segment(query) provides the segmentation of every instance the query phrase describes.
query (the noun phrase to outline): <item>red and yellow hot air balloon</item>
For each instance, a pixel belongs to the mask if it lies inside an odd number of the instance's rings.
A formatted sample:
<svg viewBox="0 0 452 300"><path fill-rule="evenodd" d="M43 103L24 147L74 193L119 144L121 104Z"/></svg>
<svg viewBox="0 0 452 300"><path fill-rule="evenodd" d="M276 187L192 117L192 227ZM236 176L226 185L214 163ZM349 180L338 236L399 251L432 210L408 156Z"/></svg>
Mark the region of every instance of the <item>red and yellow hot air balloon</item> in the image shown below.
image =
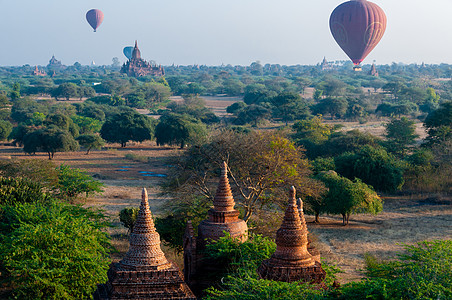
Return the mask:
<svg viewBox="0 0 452 300"><path fill-rule="evenodd" d="M386 28L387 19L383 10L378 6L370 1L362 0L352 0L341 4L333 11L330 17L330 29L333 36L337 43L357 67L375 47L382 38Z"/></svg>
<svg viewBox="0 0 452 300"><path fill-rule="evenodd" d="M103 12L97 9L90 9L86 14L86 18L91 27L95 30L93 31L96 32L96 30L101 24L103 20L104 16Z"/></svg>

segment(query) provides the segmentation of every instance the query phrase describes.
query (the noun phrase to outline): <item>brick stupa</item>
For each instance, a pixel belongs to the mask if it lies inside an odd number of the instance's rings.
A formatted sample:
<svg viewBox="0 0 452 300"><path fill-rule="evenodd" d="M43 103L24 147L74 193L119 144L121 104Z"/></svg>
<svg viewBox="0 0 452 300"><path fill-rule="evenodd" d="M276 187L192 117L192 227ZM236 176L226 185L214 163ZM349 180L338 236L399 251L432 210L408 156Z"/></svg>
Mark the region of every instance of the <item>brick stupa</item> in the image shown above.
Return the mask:
<svg viewBox="0 0 452 300"><path fill-rule="evenodd" d="M225 270L218 270L219 267L215 261L207 261L203 256L203 251L208 240L217 240L221 237L225 236L225 232L230 234L233 237L243 242L248 239L248 228L246 222L239 218L239 211L234 209L235 203L232 193L227 174L227 164L223 161L218 187L213 202L213 208L208 211L208 219L202 221L198 227L198 235L196 238L191 222L187 223L186 231L184 235L184 273L186 281L195 294L199 295L200 291L214 283L212 278L207 274L220 274Z"/></svg>
<svg viewBox="0 0 452 300"><path fill-rule="evenodd" d="M160 237L155 228L148 202L148 198L147 191L143 188L141 205L134 228L130 236L130 247L124 258L118 263L113 263L110 268L107 274L108 280L107 284L99 285L93 299L106 300L133 299L196 299L194 295L184 281L183 276L178 268L172 263L167 260L160 246Z"/></svg>
<svg viewBox="0 0 452 300"><path fill-rule="evenodd" d="M325 272L321 267L320 262L316 261L312 255L308 252L308 232L303 212L299 213L295 197L296 191L294 187L291 187L289 201L282 224L276 234L276 241L277 247L275 252L270 259L263 261L261 265L257 270L261 278L271 280L289 282L300 281L312 283L321 283L325 277ZM302 217L300 220L300 214Z"/></svg>

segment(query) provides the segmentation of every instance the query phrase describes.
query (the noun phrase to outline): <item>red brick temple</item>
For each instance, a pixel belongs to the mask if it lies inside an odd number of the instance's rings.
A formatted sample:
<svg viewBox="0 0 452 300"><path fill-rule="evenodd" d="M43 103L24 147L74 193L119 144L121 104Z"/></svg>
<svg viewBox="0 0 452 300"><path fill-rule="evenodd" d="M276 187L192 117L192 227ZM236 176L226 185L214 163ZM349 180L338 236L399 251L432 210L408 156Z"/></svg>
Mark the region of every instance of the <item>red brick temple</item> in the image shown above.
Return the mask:
<svg viewBox="0 0 452 300"><path fill-rule="evenodd" d="M141 205L135 225L129 239L130 245L129 249L124 258L118 263L113 263L110 268L107 274L108 280L107 284L98 285L98 288L94 294L94 299L99 300L142 299L197 299L185 282L182 274L178 268L171 262L167 260L160 246L160 236L156 231L149 206L147 191L143 188Z"/></svg>
<svg viewBox="0 0 452 300"><path fill-rule="evenodd" d="M157 66L146 61L141 58L141 53L137 45L137 41L135 41L135 45L132 53L132 57L125 63L123 65L120 72L129 75L127 76L138 77L150 75L157 76L164 76L164 70L161 65Z"/></svg>
<svg viewBox="0 0 452 300"><path fill-rule="evenodd" d="M308 235L308 243L307 248L309 253L313 256L314 260L320 263L320 253L312 244L312 242L310 238L309 237L309 232ZM303 209L303 203L300 197L297 200L297 206L300 219L303 225L304 224L306 223L305 221Z"/></svg>
<svg viewBox="0 0 452 300"><path fill-rule="evenodd" d="M239 218L239 211L234 209L235 203L232 193L227 174L227 164L223 161L218 187L213 202L213 208L208 211L209 218L201 222L198 228L198 235L196 238L191 222L188 222L184 236L184 273L186 281L195 293L200 291L212 284L212 278L202 276L205 274L214 273L218 267L214 261L206 261L203 257L202 253L208 240L217 240L221 237L225 236L225 232L230 234L234 238L238 238L242 243L248 239L248 228L246 222Z"/></svg>
<svg viewBox="0 0 452 300"><path fill-rule="evenodd" d="M326 273L322 268L320 263L308 252L308 233L303 211L298 211L297 201L295 197L296 191L294 187L291 187L289 201L282 224L276 234L276 241L277 247L275 252L270 259L263 261L261 265L257 270L261 278L271 280L289 282L300 281L312 283L321 283L325 277Z"/></svg>

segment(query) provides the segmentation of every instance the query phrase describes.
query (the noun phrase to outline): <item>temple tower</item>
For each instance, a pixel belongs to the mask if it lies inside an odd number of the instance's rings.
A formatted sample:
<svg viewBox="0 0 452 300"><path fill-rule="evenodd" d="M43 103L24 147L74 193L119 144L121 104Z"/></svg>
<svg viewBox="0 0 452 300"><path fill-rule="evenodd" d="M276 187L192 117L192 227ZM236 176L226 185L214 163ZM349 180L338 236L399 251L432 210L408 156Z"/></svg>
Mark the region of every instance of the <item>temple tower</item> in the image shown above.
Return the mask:
<svg viewBox="0 0 452 300"><path fill-rule="evenodd" d="M151 212L149 207L147 191L143 188L142 195L142 199L140 208L135 225L129 239L130 243L130 247L124 258L118 263L113 263L110 268L107 274L109 281L105 284L99 285L94 295L94 299L103 300L136 299L196 299L191 291L186 284L180 271L174 264L167 260L160 246L160 237L155 228Z"/></svg>
<svg viewBox="0 0 452 300"><path fill-rule="evenodd" d="M233 238L238 238L242 243L248 239L248 228L245 221L238 218L240 212L234 209L235 204L227 174L227 164L223 161L218 187L213 202L213 208L208 211L208 219L202 221L198 227L198 235L196 238L191 222L188 222L184 236L184 273L186 281L192 290L197 294L202 290L212 284L212 278L207 275L214 273L219 266L213 261L207 261L203 257L202 251L205 247L208 240L217 240L225 235L225 232L229 233Z"/></svg>
<svg viewBox="0 0 452 300"><path fill-rule="evenodd" d="M138 60L136 59L141 59L141 53L137 45L137 39L135 42L134 50L133 48L132 55L132 59Z"/></svg>
<svg viewBox="0 0 452 300"><path fill-rule="evenodd" d="M313 283L321 283L325 277L325 272L321 267L320 262L316 261L312 255L308 252L308 232L303 212L301 210L302 220L300 217L295 197L296 191L294 187L291 187L289 201L282 224L276 234L276 241L277 247L275 252L270 259L263 261L258 270L260 277L264 279L289 282L297 281L301 281Z"/></svg>

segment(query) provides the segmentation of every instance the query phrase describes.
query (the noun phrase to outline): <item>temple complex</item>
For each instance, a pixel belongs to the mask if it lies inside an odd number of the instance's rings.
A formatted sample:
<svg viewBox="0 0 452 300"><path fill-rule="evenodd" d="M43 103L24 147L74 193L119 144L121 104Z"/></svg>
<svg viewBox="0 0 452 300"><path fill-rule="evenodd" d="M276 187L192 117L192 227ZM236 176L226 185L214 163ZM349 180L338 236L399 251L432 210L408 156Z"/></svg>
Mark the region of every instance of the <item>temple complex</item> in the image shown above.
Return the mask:
<svg viewBox="0 0 452 300"><path fill-rule="evenodd" d="M143 188L141 205L135 225L129 239L130 245L129 249L124 258L118 263L113 263L110 268L107 274L108 280L107 284L98 285L98 288L94 294L94 299L99 300L140 299L196 299L196 298L185 282L182 274L178 268L171 262L167 260L160 246L160 236L156 231L149 206L148 200L147 191Z"/></svg>
<svg viewBox="0 0 452 300"><path fill-rule="evenodd" d="M258 269L259 276L264 279L289 282L298 281L313 283L321 283L325 277L326 273L321 267L320 262L315 259L308 250L308 233L303 211L298 211L295 195L296 191L294 187L291 187L289 201L282 224L276 234L276 241L277 247L275 253L267 260L263 261L261 265Z"/></svg>
<svg viewBox="0 0 452 300"><path fill-rule="evenodd" d="M146 61L141 58L141 53L137 45L137 41L135 41L135 45L132 53L132 57L125 63L123 65L120 72L129 75L127 76L138 77L150 75L157 76L164 76L164 70L161 65L157 66L150 63Z"/></svg>
<svg viewBox="0 0 452 300"><path fill-rule="evenodd" d="M45 71L43 70L41 70L37 67L39 66L36 66L32 73L32 75L37 76L45 76L47 75Z"/></svg>
<svg viewBox="0 0 452 300"><path fill-rule="evenodd" d="M227 164L223 161L218 187L213 202L213 208L208 211L209 218L201 222L198 228L198 235L196 238L191 222L188 222L184 236L184 273L186 281L195 294L212 284L212 279L207 275L215 272L218 265L213 261L206 261L203 257L202 251L204 250L208 240L217 240L222 237L227 233L243 242L248 239L248 228L246 222L238 218L240 212L234 209L235 203L232 193L227 174Z"/></svg>
<svg viewBox="0 0 452 300"><path fill-rule="evenodd" d="M62 61L57 60L54 55L53 55L51 59L49 60L49 64L47 65L47 69L50 70L58 70L63 69L66 67L60 62Z"/></svg>

